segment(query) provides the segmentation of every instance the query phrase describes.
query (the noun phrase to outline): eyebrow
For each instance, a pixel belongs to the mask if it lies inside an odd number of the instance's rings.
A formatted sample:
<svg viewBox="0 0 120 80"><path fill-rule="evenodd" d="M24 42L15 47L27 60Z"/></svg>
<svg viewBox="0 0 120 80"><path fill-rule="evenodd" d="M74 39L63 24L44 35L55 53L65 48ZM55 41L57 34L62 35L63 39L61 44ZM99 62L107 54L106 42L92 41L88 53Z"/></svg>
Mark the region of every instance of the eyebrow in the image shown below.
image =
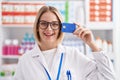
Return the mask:
<svg viewBox="0 0 120 80"><path fill-rule="evenodd" d="M39 20L40 23L40 21L49 22L44 20ZM58 21L51 21L54 22L60 22Z"/></svg>

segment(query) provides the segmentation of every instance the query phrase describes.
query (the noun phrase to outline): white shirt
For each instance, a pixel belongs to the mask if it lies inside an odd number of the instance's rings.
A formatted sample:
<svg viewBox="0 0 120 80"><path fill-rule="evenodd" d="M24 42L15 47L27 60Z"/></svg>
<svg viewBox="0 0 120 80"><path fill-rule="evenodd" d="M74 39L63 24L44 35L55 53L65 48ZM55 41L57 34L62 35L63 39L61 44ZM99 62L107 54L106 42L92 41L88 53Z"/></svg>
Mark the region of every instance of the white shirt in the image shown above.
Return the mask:
<svg viewBox="0 0 120 80"><path fill-rule="evenodd" d="M111 62L109 58L105 55L103 51L98 52L94 52L93 54L94 60L90 59L87 57L77 49L72 47L67 47L60 45L58 47L56 52L53 57L53 59L50 65L51 65L51 67L47 67L49 66L48 63L45 58L43 54L39 48L37 44L34 49L28 52L21 57L18 63L18 65L17 69L15 73L14 80L48 80L48 77L45 71L45 70L42 65L46 68L50 75L52 79L52 80L56 80L57 75L58 71L60 56L61 58L61 53L63 53L63 61L60 76L60 80L68 80L67 77L66 73L69 69L70 71L72 76L72 80L115 80L115 76L112 63ZM47 58L49 58L48 56Z"/></svg>
<svg viewBox="0 0 120 80"><path fill-rule="evenodd" d="M45 59L48 66L48 69L51 69L51 65L54 57L57 49L55 47L54 49L46 50L47 51L42 51L42 55L43 54Z"/></svg>

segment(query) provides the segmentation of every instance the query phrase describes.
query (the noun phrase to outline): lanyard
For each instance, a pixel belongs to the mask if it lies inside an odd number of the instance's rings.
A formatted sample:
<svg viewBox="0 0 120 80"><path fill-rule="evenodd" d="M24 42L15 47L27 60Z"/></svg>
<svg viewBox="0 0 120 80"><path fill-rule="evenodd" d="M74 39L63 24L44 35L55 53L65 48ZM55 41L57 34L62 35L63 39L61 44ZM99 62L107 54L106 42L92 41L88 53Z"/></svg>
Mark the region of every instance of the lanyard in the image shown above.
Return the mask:
<svg viewBox="0 0 120 80"><path fill-rule="evenodd" d="M59 64L57 76L56 80L59 80L60 76L61 69L63 60L63 54L62 52ZM43 66L44 69L48 77L48 80L52 80L49 73L45 67Z"/></svg>

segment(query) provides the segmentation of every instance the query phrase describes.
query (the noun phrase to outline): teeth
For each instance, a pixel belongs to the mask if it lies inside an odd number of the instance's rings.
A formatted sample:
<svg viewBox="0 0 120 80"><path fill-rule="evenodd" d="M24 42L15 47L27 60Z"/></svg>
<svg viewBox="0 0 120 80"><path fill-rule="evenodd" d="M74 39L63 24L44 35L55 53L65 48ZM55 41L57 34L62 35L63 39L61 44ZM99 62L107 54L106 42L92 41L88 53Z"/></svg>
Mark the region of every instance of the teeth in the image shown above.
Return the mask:
<svg viewBox="0 0 120 80"><path fill-rule="evenodd" d="M49 36L53 36L51 35L46 35Z"/></svg>
<svg viewBox="0 0 120 80"><path fill-rule="evenodd" d="M44 34L47 36L52 36L54 34Z"/></svg>

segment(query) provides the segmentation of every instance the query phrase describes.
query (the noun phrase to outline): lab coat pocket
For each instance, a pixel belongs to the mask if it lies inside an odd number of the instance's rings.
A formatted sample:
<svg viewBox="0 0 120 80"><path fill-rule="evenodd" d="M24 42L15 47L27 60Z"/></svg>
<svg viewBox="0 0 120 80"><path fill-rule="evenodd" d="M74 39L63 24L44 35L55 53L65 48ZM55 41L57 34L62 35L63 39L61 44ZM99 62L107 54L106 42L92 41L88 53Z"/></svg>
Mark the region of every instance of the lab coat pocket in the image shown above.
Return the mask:
<svg viewBox="0 0 120 80"><path fill-rule="evenodd" d="M63 78L62 80L77 80L75 73L73 70L65 70L63 73L62 79Z"/></svg>

